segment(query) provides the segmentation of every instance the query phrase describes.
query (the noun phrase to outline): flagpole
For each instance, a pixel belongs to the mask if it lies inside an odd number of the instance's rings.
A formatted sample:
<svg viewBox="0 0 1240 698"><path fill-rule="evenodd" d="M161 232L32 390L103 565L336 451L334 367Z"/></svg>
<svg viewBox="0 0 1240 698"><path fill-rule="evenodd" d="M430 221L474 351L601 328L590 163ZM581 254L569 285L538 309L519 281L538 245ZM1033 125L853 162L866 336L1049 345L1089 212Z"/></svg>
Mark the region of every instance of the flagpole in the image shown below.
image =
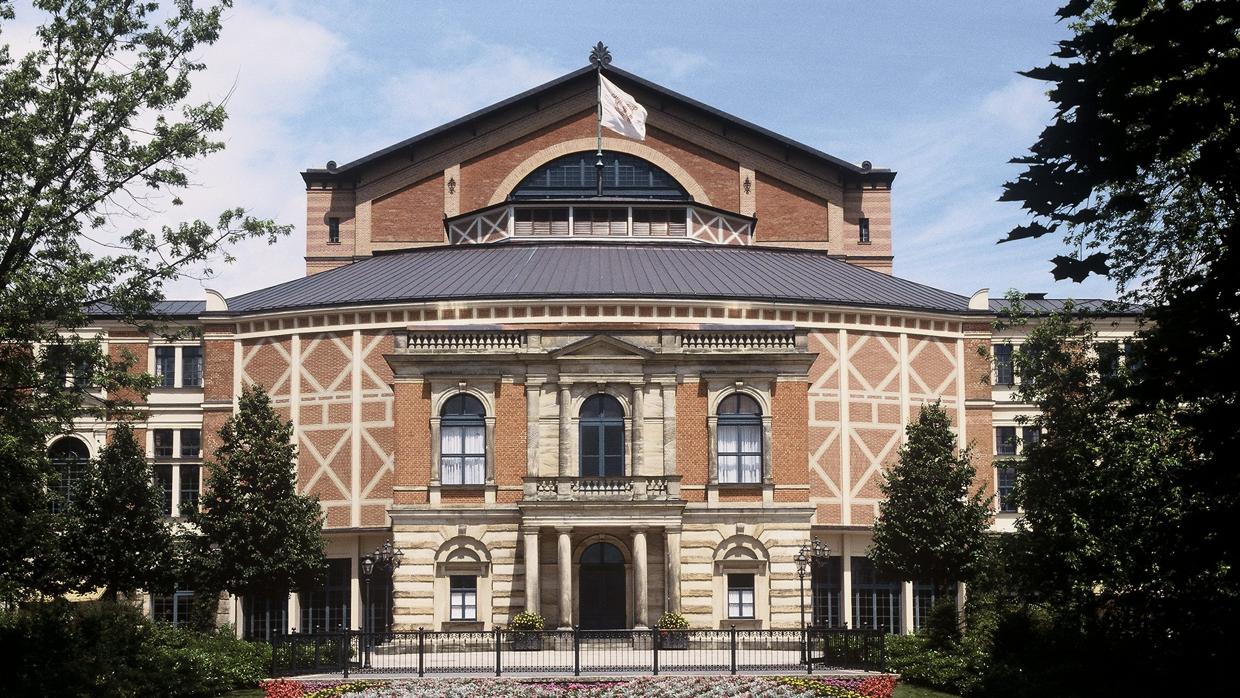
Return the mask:
<svg viewBox="0 0 1240 698"><path fill-rule="evenodd" d="M602 141L602 68L605 63L610 63L611 57L606 46L600 40L591 51L590 58L596 69L596 196L602 197L603 193L603 174L605 166L603 158Z"/></svg>

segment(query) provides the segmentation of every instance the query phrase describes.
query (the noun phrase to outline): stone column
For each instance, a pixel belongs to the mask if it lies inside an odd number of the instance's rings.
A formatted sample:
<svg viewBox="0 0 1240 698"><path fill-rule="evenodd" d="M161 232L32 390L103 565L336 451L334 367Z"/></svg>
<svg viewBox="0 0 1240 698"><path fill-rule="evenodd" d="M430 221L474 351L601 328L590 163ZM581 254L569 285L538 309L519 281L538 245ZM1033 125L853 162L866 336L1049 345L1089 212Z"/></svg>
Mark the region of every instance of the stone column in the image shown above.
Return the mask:
<svg viewBox="0 0 1240 698"><path fill-rule="evenodd" d="M527 476L536 478L539 474L539 452L540 406L542 390L542 384L527 382L525 390L527 413Z"/></svg>
<svg viewBox="0 0 1240 698"><path fill-rule="evenodd" d="M525 612L540 613L540 584L539 535L537 529L524 532L524 545L525 565L524 570L525 580Z"/></svg>
<svg viewBox="0 0 1240 698"><path fill-rule="evenodd" d="M635 598L635 628L641 628L649 627L647 551L646 528L637 526L633 530L632 549L633 547Z"/></svg>
<svg viewBox="0 0 1240 698"><path fill-rule="evenodd" d="M570 446L571 442L571 398L569 384L561 383L559 387L559 476L568 477L572 475L571 468Z"/></svg>
<svg viewBox="0 0 1240 698"><path fill-rule="evenodd" d="M661 386L662 390L663 424L663 474L668 475L673 475L677 473L676 455L676 416L675 409L676 383L665 383Z"/></svg>
<svg viewBox="0 0 1240 698"><path fill-rule="evenodd" d="M846 534L842 538L841 563L842 573L841 596L841 618L843 627L852 628L852 544L851 537Z"/></svg>
<svg viewBox="0 0 1240 698"><path fill-rule="evenodd" d="M630 476L644 475L644 428L645 418L644 414L645 384L634 384L633 389L632 432L632 455L631 460L632 466Z"/></svg>
<svg viewBox="0 0 1240 698"><path fill-rule="evenodd" d="M557 527L558 541L559 601L560 629L572 629L572 571L570 527Z"/></svg>
<svg viewBox="0 0 1240 698"><path fill-rule="evenodd" d="M667 527L666 532L666 556L667 568L665 577L667 589L667 611L673 613L681 613L681 596L680 583L681 561L681 529L677 527Z"/></svg>
<svg viewBox="0 0 1240 698"><path fill-rule="evenodd" d="M914 591L913 582L904 580L901 584L900 608L901 607L900 620L901 628L898 630L904 634L912 634L914 625Z"/></svg>

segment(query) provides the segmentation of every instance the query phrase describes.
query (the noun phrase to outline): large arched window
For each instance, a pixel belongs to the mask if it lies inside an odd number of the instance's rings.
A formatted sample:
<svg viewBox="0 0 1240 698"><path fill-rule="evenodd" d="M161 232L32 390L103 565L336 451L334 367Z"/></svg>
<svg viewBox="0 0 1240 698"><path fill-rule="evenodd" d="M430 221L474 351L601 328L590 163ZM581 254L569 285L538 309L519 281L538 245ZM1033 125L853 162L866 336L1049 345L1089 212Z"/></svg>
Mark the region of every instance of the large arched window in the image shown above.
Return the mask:
<svg viewBox="0 0 1240 698"><path fill-rule="evenodd" d="M560 157L545 164L524 178L512 191L509 198L517 200L558 199L573 199L595 196L597 192L597 155L593 152L582 152ZM671 175L647 161L629 154L605 151L603 157L603 196L671 200L690 200L690 196Z"/></svg>
<svg viewBox="0 0 1240 698"><path fill-rule="evenodd" d="M618 477L624 475L624 415L622 406L614 397L604 394L597 394L587 399L582 406L579 416L580 472L582 477Z"/></svg>
<svg viewBox="0 0 1240 698"><path fill-rule="evenodd" d="M78 438L66 437L55 441L50 448L48 454L57 476L52 488L53 499L50 506L53 512L59 511L69 504L75 489L83 478L90 458L88 446Z"/></svg>
<svg viewBox="0 0 1240 698"><path fill-rule="evenodd" d="M440 412L440 463L441 483L447 485L480 485L485 483L486 462L485 409L478 399L466 393L460 393L448 399Z"/></svg>
<svg viewBox="0 0 1240 698"><path fill-rule="evenodd" d="M755 399L742 393L734 393L724 398L718 408L717 442L718 478L719 483L760 483L762 479L762 429L761 408Z"/></svg>

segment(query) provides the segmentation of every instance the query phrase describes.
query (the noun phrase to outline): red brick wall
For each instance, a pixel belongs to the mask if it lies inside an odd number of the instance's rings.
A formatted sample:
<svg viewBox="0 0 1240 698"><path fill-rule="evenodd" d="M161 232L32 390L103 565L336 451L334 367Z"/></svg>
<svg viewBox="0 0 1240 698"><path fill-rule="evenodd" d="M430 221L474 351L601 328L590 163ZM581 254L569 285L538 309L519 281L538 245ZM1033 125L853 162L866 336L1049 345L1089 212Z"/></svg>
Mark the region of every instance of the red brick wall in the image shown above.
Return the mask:
<svg viewBox="0 0 1240 698"><path fill-rule="evenodd" d="M756 197L758 226L756 240L760 242L781 241L803 241L827 242L829 237L828 222L828 209L826 201L762 173L756 173L757 184Z"/></svg>
<svg viewBox="0 0 1240 698"><path fill-rule="evenodd" d="M316 189L307 191L306 255L311 257L320 256L352 256L355 251L355 204L353 190L328 190ZM328 243L328 229L327 220L332 217L340 218L340 244L332 244Z"/></svg>
<svg viewBox="0 0 1240 698"><path fill-rule="evenodd" d="M772 440L771 447L773 479L776 485L808 484L807 455L808 442L807 383L799 381L780 381L775 384L771 394L772 404ZM804 501L806 495L802 494L797 497Z"/></svg>
<svg viewBox="0 0 1240 698"><path fill-rule="evenodd" d="M851 255L892 255L891 203L891 191L887 189L862 189L849 188L844 191L844 232L836 238L842 252ZM871 244L865 245L859 243L858 226L860 217L869 218Z"/></svg>
<svg viewBox="0 0 1240 698"><path fill-rule="evenodd" d="M129 371L134 374L144 374L150 370L148 362L148 346L147 342L137 343L127 343L110 342L108 346L108 356L112 362L132 361ZM114 390L110 397L118 400L131 402L138 404L144 402L138 392L127 389ZM121 330L109 332L109 339L130 339L139 338L146 339L146 334Z"/></svg>
<svg viewBox="0 0 1240 698"><path fill-rule="evenodd" d="M373 202L371 212L371 239L376 242L406 241L427 242L446 242L443 224L444 207L443 176L439 174L420 181L406 188L379 198Z"/></svg>
<svg viewBox="0 0 1240 698"><path fill-rule="evenodd" d="M431 458L430 437L430 401L429 386L422 383L401 383L394 384L395 435L395 485L426 487L430 483ZM426 502L425 494L419 496L397 493L396 503L407 503Z"/></svg>
<svg viewBox="0 0 1240 698"><path fill-rule="evenodd" d="M496 383L495 402L496 411L495 432L495 465L496 483L499 487L510 486L521 486L528 470L526 398L523 384L500 383ZM520 491L499 491L497 499L502 502L519 501L523 495Z"/></svg>
<svg viewBox="0 0 1240 698"><path fill-rule="evenodd" d="M678 471L682 478L682 485L706 485L708 477L708 456L709 452L707 414L707 400L705 384L699 381L683 383L677 386L676 406L677 428L677 442L676 446ZM682 493L683 498L689 501L704 501L704 490L689 490Z"/></svg>

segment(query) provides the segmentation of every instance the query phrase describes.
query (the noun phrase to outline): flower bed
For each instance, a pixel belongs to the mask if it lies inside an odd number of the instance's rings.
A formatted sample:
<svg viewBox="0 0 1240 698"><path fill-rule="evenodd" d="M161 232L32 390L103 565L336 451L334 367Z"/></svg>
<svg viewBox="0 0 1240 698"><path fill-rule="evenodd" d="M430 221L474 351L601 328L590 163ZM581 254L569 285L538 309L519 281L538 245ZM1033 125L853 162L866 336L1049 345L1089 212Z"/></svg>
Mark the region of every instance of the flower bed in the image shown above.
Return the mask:
<svg viewBox="0 0 1240 698"><path fill-rule="evenodd" d="M481 696L510 698L623 698L641 696L662 698L751 698L759 696L777 698L890 698L897 679L892 676L838 677L792 677L736 676L732 677L647 677L624 680L441 679L381 681L321 682L267 681L264 685L266 698L477 698Z"/></svg>

